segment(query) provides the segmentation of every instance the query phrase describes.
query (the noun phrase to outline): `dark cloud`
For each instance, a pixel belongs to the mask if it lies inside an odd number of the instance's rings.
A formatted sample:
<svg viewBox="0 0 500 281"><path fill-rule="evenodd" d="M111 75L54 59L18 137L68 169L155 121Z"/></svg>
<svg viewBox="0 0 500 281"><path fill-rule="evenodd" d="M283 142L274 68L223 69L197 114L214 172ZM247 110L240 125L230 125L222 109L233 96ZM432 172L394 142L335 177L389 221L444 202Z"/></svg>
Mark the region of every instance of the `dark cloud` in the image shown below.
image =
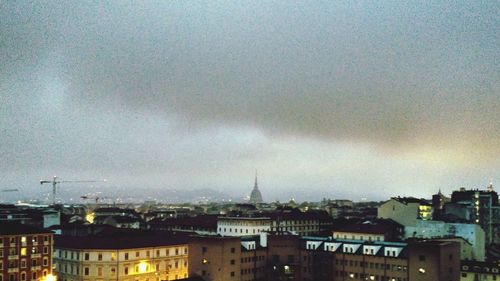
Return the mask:
<svg viewBox="0 0 500 281"><path fill-rule="evenodd" d="M62 169L71 163L90 174L96 169L127 173L131 170L138 174L187 173L194 168L210 174L215 162L247 169L245 161L259 162L259 152L265 151L266 137L282 139L298 137L334 143L349 142L375 146L379 150L397 155L460 154L463 162L497 163L500 150L499 44L497 21L499 6L495 3L387 3L345 3L319 2L304 4L285 2L140 2L100 2L70 1L62 3L21 1L0 3L0 99L2 140L0 146L1 157L11 164L5 170L31 169L40 171ZM251 134L252 143L240 143L235 133L246 137Z"/></svg>

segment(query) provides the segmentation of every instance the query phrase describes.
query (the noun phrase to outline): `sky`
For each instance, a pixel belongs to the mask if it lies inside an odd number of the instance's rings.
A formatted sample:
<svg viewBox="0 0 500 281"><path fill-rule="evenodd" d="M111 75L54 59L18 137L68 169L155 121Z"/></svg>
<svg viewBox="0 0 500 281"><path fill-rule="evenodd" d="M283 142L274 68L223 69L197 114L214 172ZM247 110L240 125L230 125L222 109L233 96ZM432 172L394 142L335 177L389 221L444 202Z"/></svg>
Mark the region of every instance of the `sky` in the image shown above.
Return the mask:
<svg viewBox="0 0 500 281"><path fill-rule="evenodd" d="M56 175L65 180L107 179L97 187L107 196L117 196L116 188L147 194L152 190L212 189L240 199L250 194L257 168L263 200L318 200L322 198L384 200L392 196L429 197L440 189L446 194L460 187L483 188L492 180L495 187L500 180L500 4L496 1L110 1L0 1L0 189L18 188L23 196L38 196L49 191L49 186L40 186L38 180ZM87 185L61 187L61 197L65 188L86 191ZM3 193L4 198L20 196L16 193Z"/></svg>

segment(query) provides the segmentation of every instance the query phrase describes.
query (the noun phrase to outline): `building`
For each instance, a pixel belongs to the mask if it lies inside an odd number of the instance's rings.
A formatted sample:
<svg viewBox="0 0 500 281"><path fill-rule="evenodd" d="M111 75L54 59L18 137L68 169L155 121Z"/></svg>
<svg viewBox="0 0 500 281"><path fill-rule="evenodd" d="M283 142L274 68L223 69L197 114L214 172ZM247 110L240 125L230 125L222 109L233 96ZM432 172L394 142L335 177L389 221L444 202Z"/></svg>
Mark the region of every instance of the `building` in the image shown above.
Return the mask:
<svg viewBox="0 0 500 281"><path fill-rule="evenodd" d="M259 235L260 233L267 232L271 230L271 218L267 217L219 217L217 220L217 234L224 236L240 236Z"/></svg>
<svg viewBox="0 0 500 281"><path fill-rule="evenodd" d="M258 188L257 173L256 173L255 177L255 181L253 189L250 195L249 203L254 204L258 204L263 203L263 201L261 193Z"/></svg>
<svg viewBox="0 0 500 281"><path fill-rule="evenodd" d="M272 212L267 212L263 214L267 217L270 217L272 221L271 226L271 231L281 232L286 231L303 236L325 234L330 234L328 233L332 226L332 219L326 211L314 210L303 212L296 208L287 208L285 207Z"/></svg>
<svg viewBox="0 0 500 281"><path fill-rule="evenodd" d="M433 219L440 219L444 213L444 207L445 203L449 202L451 198L445 197L442 193L440 189L438 193L433 195L432 197L433 215Z"/></svg>
<svg viewBox="0 0 500 281"><path fill-rule="evenodd" d="M351 224L340 227L332 232L332 237L336 239L346 239L366 241L400 241L402 237L404 230L403 226L391 220L374 220L372 221L368 221L356 223Z"/></svg>
<svg viewBox="0 0 500 281"><path fill-rule="evenodd" d="M34 280L51 281L55 280L52 270L53 233L47 230L31 226L18 223L2 221L0 224L0 281L25 281Z"/></svg>
<svg viewBox="0 0 500 281"><path fill-rule="evenodd" d="M493 189L491 183L487 190L467 190L462 187L459 191L455 191L452 193L451 202L454 204L461 204L461 206L467 210L463 212L467 215L462 217L459 213L453 213L464 219L465 219L472 223L475 223L481 226L485 232L486 242L487 244L500 243L500 233L496 230L500 230L500 207L498 203L498 194ZM447 206L447 213L451 213L448 209L452 206Z"/></svg>
<svg viewBox="0 0 500 281"><path fill-rule="evenodd" d="M473 248L473 259L479 261L484 261L485 257L485 234L481 227L475 224L452 223L448 223L441 221L426 221L418 220L416 226L409 226L405 227L405 231L404 238L412 238L431 239L442 238L461 237L471 244Z"/></svg>
<svg viewBox="0 0 500 281"><path fill-rule="evenodd" d="M241 280L241 241L239 237L220 237L210 236L206 237L200 236L191 239L189 245L190 249L189 260L190 267L189 269L190 275L200 276L207 281L228 281Z"/></svg>
<svg viewBox="0 0 500 281"><path fill-rule="evenodd" d="M276 233L250 237L197 237L191 240L189 262L191 276L200 276L207 281L279 281L284 280L307 281L369 280L388 281L426 281L443 280L458 281L460 277L460 247L458 242L452 241L439 241L431 240L403 242L370 242L355 240L334 239L326 237L304 237L282 233Z"/></svg>
<svg viewBox="0 0 500 281"><path fill-rule="evenodd" d="M500 265L496 263L492 263L472 261L461 261L461 274L460 281L493 281L500 280Z"/></svg>
<svg viewBox="0 0 500 281"><path fill-rule="evenodd" d="M102 236L85 236L81 237L71 236L56 236L54 260L57 274L62 281L115 281L176 280L188 277L188 245L186 236L177 236L164 234L136 233L132 232Z"/></svg>
<svg viewBox="0 0 500 281"><path fill-rule="evenodd" d="M197 215L199 216L180 218L157 218L153 219L148 222L149 228L154 230L171 231L178 231L195 232L198 234L217 234L217 215Z"/></svg>
<svg viewBox="0 0 500 281"><path fill-rule="evenodd" d="M388 201L381 205L378 209L378 218L391 219L400 224L404 226L413 226L417 224L417 219L422 220L432 220L433 210L432 205L427 202L426 200L409 197L393 197Z"/></svg>

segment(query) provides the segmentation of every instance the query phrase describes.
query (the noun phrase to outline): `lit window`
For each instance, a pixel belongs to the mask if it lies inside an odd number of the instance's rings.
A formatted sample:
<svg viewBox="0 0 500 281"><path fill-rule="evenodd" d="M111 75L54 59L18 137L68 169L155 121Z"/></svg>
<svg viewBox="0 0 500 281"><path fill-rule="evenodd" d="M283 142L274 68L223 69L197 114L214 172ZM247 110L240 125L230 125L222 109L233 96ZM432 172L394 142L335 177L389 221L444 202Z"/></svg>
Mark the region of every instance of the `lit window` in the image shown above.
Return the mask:
<svg viewBox="0 0 500 281"><path fill-rule="evenodd" d="M21 248L21 256L26 256L27 252L27 249L25 248Z"/></svg>

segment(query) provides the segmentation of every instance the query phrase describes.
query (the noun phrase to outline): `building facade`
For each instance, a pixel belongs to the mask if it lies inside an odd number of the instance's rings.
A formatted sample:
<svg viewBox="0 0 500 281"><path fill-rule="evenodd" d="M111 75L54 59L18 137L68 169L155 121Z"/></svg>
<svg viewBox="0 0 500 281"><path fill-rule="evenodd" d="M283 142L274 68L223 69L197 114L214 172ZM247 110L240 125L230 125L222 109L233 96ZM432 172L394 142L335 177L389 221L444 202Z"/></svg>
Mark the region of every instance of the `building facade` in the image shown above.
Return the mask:
<svg viewBox="0 0 500 281"><path fill-rule="evenodd" d="M29 281L33 280L51 281L55 280L52 271L53 233L50 231L23 224L4 222L0 222L0 281Z"/></svg>
<svg viewBox="0 0 500 281"><path fill-rule="evenodd" d="M54 259L59 280L66 281L143 281L176 280L188 277L188 244L186 238L161 235L132 235L130 236L109 236L105 237L89 236L80 237L72 236L57 236L56 239Z"/></svg>
<svg viewBox="0 0 500 281"><path fill-rule="evenodd" d="M224 236L240 236L259 235L260 233L267 232L271 230L271 218L267 217L219 217L217 220L217 234Z"/></svg>

